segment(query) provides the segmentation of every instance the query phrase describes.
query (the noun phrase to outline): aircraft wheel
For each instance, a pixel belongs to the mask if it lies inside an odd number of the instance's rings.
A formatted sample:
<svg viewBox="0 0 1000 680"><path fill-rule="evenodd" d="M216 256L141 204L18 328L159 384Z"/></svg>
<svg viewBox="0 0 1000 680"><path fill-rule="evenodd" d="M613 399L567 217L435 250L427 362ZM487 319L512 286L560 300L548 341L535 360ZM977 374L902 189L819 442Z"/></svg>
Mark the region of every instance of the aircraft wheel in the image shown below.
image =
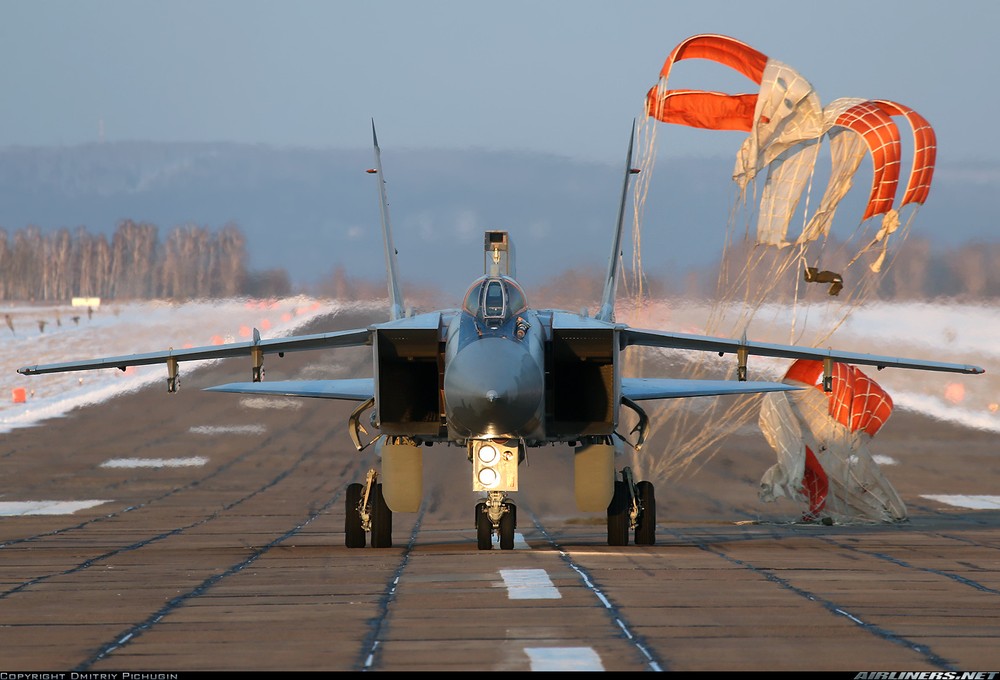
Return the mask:
<svg viewBox="0 0 1000 680"><path fill-rule="evenodd" d="M650 481L641 481L636 486L637 492L642 509L635 530L635 545L655 545L656 513L654 486Z"/></svg>
<svg viewBox="0 0 1000 680"><path fill-rule="evenodd" d="M366 538L358 508L362 498L363 490L363 485L358 483L348 484L346 491L345 542L347 548L365 548Z"/></svg>
<svg viewBox="0 0 1000 680"><path fill-rule="evenodd" d="M514 546L514 536L516 525L516 506L511 503L505 504L509 512L504 513L501 518L499 524L499 542L501 550L511 550Z"/></svg>
<svg viewBox="0 0 1000 680"><path fill-rule="evenodd" d="M492 550L492 542L493 526L486 512L486 505L483 501L476 504L476 522L478 545L478 550Z"/></svg>
<svg viewBox="0 0 1000 680"><path fill-rule="evenodd" d="M629 538L628 507L628 492L625 482L615 480L614 485L614 494L607 510L607 524L608 546L623 546L628 544Z"/></svg>
<svg viewBox="0 0 1000 680"><path fill-rule="evenodd" d="M392 547L392 513L385 501L383 493L383 484L375 484L371 525L371 547L376 548L385 548Z"/></svg>

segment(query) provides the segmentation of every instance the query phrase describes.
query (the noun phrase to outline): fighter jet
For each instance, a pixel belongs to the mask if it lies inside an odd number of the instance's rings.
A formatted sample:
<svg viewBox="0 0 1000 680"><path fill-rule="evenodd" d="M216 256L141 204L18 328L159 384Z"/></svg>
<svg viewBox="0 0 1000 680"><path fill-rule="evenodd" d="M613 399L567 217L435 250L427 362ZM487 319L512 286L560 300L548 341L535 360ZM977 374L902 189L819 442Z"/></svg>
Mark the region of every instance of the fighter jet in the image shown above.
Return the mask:
<svg viewBox="0 0 1000 680"><path fill-rule="evenodd" d="M423 455L462 455L469 461L471 488L482 495L475 508L478 549L513 549L517 518L512 496L518 489L518 477L529 450L558 443L574 447L575 502L582 512L607 512L607 544L626 546L633 531L635 545L655 544L656 516L654 485L648 480L636 481L629 467L616 469L616 451L628 445L639 448L648 436L649 420L640 401L799 390L787 383L747 381L747 362L749 355L823 361L825 390L830 391L834 363L973 374L985 372L977 366L875 355L636 328L615 321L615 310L625 209L633 168L634 121L630 135L616 223L612 236L602 296L595 313L532 308L516 277L514 245L508 231L485 231L482 275L470 284L461 308L408 315L400 287L379 145L372 121L375 167L368 171L376 177L388 281L389 320L357 329L263 340L256 328L250 341L211 346L23 367L17 372L27 375L165 363L168 392L177 392L179 363L186 361L250 356L252 380L205 388L220 392L349 400L358 404L349 418L349 435L358 451L374 445L379 461L362 482L346 487L345 545L349 548L392 546L392 513L418 511L422 501ZM263 356L302 350L331 349L366 345L372 352L373 377L356 379L263 381ZM623 351L632 345L734 355L737 380L706 380L623 376ZM633 411L637 419L632 442L618 432L622 409Z"/></svg>

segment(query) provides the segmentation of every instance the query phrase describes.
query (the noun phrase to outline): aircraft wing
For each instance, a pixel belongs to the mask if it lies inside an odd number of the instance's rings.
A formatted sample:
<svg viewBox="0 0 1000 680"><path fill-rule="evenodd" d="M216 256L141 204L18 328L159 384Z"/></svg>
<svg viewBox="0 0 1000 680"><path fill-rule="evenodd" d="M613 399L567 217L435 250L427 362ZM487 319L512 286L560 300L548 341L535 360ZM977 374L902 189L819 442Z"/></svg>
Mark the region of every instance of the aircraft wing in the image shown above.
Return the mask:
<svg viewBox="0 0 1000 680"><path fill-rule="evenodd" d="M644 378L621 378L622 395L634 401L660 399L726 395L798 390L803 388L782 383L723 380L700 380Z"/></svg>
<svg viewBox="0 0 1000 680"><path fill-rule="evenodd" d="M277 396L310 397L364 401L374 396L374 378L369 378L352 379L256 382L239 382L204 388L205 391L254 394Z"/></svg>
<svg viewBox="0 0 1000 680"><path fill-rule="evenodd" d="M631 345L716 352L720 354L744 351L749 355L783 358L821 360L828 359L847 364L876 366L880 370L887 367L972 374L983 374L985 370L978 366L850 352L739 340L717 337L628 328L621 329L623 347Z"/></svg>
<svg viewBox="0 0 1000 680"><path fill-rule="evenodd" d="M109 368L116 368L123 370L128 366L150 365L174 360L178 362L196 360L228 358L238 356L250 356L256 351L267 354L324 348L358 346L371 344L371 330L366 328L262 340L256 332L254 340L243 342L183 349L171 349L155 352L31 366L19 368L18 373L28 375Z"/></svg>

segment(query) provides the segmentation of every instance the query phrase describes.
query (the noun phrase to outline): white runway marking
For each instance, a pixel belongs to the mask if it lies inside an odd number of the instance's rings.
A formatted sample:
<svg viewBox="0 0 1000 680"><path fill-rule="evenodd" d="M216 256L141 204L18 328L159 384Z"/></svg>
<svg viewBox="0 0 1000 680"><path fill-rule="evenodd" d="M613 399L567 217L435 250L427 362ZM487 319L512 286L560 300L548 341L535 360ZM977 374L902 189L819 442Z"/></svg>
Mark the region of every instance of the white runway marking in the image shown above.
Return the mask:
<svg viewBox="0 0 1000 680"><path fill-rule="evenodd" d="M12 502L0 502L0 516L52 515L72 514L79 510L96 506L111 501L105 500L87 500L85 501L34 501Z"/></svg>
<svg viewBox="0 0 1000 680"><path fill-rule="evenodd" d="M240 400L239 405L246 408L261 409L298 409L302 407L302 401L289 398L263 397L248 397Z"/></svg>
<svg viewBox="0 0 1000 680"><path fill-rule="evenodd" d="M499 572L508 590L508 599L561 599L561 594L552 582L544 569L504 569Z"/></svg>
<svg viewBox="0 0 1000 680"><path fill-rule="evenodd" d="M189 429L189 432L196 434L216 435L217 434L262 434L266 432L265 426L258 424L250 424L246 425L222 426L194 426Z"/></svg>
<svg viewBox="0 0 1000 680"><path fill-rule="evenodd" d="M520 532L514 532L514 549L530 549L530 544L529 546ZM492 542L494 546L499 546L499 537L494 534Z"/></svg>
<svg viewBox="0 0 1000 680"><path fill-rule="evenodd" d="M922 497L942 503L953 506L971 509L1000 509L1000 496L994 495L922 495Z"/></svg>
<svg viewBox="0 0 1000 680"><path fill-rule="evenodd" d="M525 652L530 657L530 671L604 671L600 656L590 647L551 647L549 648L525 648Z"/></svg>
<svg viewBox="0 0 1000 680"><path fill-rule="evenodd" d="M149 468L182 467L200 466L204 465L208 462L208 458L202 457L190 457L186 458L175 458L171 459L155 458L148 459L136 458L127 458L111 459L101 464L100 467L109 468Z"/></svg>

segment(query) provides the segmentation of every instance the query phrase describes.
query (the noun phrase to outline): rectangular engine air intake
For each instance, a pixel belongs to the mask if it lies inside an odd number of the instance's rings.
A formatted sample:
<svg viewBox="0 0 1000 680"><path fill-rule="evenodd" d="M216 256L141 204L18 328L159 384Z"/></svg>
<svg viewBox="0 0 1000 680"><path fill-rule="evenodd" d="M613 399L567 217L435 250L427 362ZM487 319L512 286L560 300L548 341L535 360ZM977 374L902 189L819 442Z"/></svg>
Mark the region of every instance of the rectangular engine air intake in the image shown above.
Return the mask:
<svg viewBox="0 0 1000 680"><path fill-rule="evenodd" d="M615 359L616 351L613 329L595 328L565 330L553 329L552 340L547 354L549 385L546 431L547 436L612 434L614 428L615 413L614 392Z"/></svg>
<svg viewBox="0 0 1000 680"><path fill-rule="evenodd" d="M439 331L436 325L431 328L378 329L375 334L376 355L375 392L381 432L388 435L416 435L437 436L443 426L441 396L442 365L439 356Z"/></svg>

